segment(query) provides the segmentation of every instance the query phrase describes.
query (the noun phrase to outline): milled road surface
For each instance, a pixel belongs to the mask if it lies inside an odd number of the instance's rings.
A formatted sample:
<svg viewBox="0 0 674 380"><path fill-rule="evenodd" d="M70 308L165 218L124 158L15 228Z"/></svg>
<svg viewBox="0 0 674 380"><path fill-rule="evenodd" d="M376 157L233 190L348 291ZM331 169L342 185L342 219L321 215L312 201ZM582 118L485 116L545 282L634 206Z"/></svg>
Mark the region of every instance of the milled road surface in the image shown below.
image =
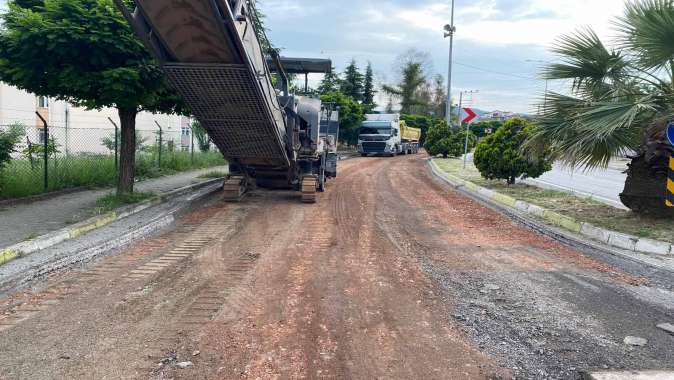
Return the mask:
<svg viewBox="0 0 674 380"><path fill-rule="evenodd" d="M312 379L316 378L393 379L574 379L587 369L665 369L674 367L674 338L655 325L674 321L673 274L612 260L612 264L570 249L515 225L503 216L447 189L431 177L422 155L391 158L355 159L340 163L340 175L314 205L301 205L295 193L256 191L240 204L210 203L182 218L173 229L78 270L54 276L31 291L0 300L0 379ZM627 335L648 339L644 347L626 346L623 341Z"/></svg>

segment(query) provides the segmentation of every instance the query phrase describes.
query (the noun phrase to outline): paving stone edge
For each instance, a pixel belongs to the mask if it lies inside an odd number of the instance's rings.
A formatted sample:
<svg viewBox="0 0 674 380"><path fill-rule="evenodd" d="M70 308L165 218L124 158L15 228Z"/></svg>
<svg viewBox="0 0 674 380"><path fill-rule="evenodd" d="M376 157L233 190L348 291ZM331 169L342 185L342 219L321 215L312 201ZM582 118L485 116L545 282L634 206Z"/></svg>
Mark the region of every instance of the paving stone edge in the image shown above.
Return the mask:
<svg viewBox="0 0 674 380"><path fill-rule="evenodd" d="M219 182L224 181L222 177L185 186L153 197L137 204L122 207L102 215L94 217L68 227L4 248L0 248L0 266L18 258L27 256L68 240L73 239L122 219L138 213L149 208L166 202L173 198L183 195L186 193L201 189Z"/></svg>

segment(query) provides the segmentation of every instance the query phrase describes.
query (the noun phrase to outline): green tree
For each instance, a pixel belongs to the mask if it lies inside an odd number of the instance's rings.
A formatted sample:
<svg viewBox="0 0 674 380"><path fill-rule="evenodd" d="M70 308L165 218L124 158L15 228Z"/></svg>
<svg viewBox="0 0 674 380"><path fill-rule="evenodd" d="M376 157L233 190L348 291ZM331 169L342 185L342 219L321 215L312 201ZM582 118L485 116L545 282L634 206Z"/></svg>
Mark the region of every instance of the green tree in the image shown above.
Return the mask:
<svg viewBox="0 0 674 380"><path fill-rule="evenodd" d="M197 141L197 144L200 151L205 152L210 151L211 147L211 141L210 137L199 121L195 120L192 123L192 132Z"/></svg>
<svg viewBox="0 0 674 380"><path fill-rule="evenodd" d="M605 167L613 157L629 155L632 159L627 172L627 178L621 200L631 210L640 213L674 217L674 209L664 207L669 156L674 152L674 148L667 143L664 135L667 124L674 113L674 49L672 44L674 33L674 3L670 0L640 0L626 3L625 14L615 21L617 28L617 50L607 48L592 30L584 30L560 38L552 51L560 57L561 63L549 65L543 72L545 79L560 80L571 84L569 93L548 92L539 123L539 127L526 146L536 152L551 146L556 158L573 166L590 167Z"/></svg>
<svg viewBox="0 0 674 380"><path fill-rule="evenodd" d="M465 150L466 131L452 128L442 119L435 119L427 118L433 120L433 125L428 131L424 145L428 153L432 156L442 155L444 158L451 157L459 157L463 155ZM469 151L473 149L477 143L477 139L469 130L468 135Z"/></svg>
<svg viewBox="0 0 674 380"><path fill-rule="evenodd" d="M366 113L372 113L377 105L374 100L375 96L377 92L375 89L373 68L371 62L368 62L366 69L364 80L363 95L363 103Z"/></svg>
<svg viewBox="0 0 674 380"><path fill-rule="evenodd" d="M362 124L365 119L363 105L359 103L354 99L339 92L333 92L333 93L322 95L320 99L324 102L328 102L332 103L337 107L339 107L339 114L340 132L339 139L344 143L351 145L357 145L359 130Z"/></svg>
<svg viewBox="0 0 674 380"><path fill-rule="evenodd" d="M393 97L389 95L387 103L385 107L385 113L389 114L394 113Z"/></svg>
<svg viewBox="0 0 674 380"><path fill-rule="evenodd" d="M445 118L446 114L447 95L444 77L438 73L433 79L433 89L432 112L434 117Z"/></svg>
<svg viewBox="0 0 674 380"><path fill-rule="evenodd" d="M110 136L105 137L101 139L101 144L113 154L115 150L115 135L116 133L118 147L117 148L119 151L119 146L121 139L121 134L118 128L115 133L114 131ZM136 152L142 151L143 145L146 142L147 138L144 138L136 133Z"/></svg>
<svg viewBox="0 0 674 380"><path fill-rule="evenodd" d="M352 60L345 70L343 74L343 79L340 84L340 90L343 94L352 98L359 102L363 101L364 82L364 78L360 71L354 58Z"/></svg>
<svg viewBox="0 0 674 380"><path fill-rule="evenodd" d="M274 52L279 52L279 49L274 46L272 42L268 38L266 34L268 29L265 24L266 15L262 12L253 4L250 8L252 11L252 18L253 28L258 39L262 50L266 54L270 54Z"/></svg>
<svg viewBox="0 0 674 380"><path fill-rule="evenodd" d="M443 140L447 138L451 138L453 132L451 127L443 120L437 119L433 119L426 117L426 120L430 120L432 124L427 130L423 144L425 148L431 155L436 155L433 153L439 149L436 145L437 145Z"/></svg>
<svg viewBox="0 0 674 380"><path fill-rule="evenodd" d="M339 91L340 83L340 79L334 67L332 67L331 71L325 74L322 81L320 83L317 90L320 95L324 95L332 93Z"/></svg>
<svg viewBox="0 0 674 380"><path fill-rule="evenodd" d="M401 113L415 113L415 108L423 107L427 106L427 102L424 98L423 93L424 87L427 83L424 71L424 63L418 58L411 55L408 59L403 61L400 70L400 82L394 86L388 85L383 85L383 91L391 96L396 98L400 101L401 109Z"/></svg>
<svg viewBox="0 0 674 380"><path fill-rule="evenodd" d="M168 86L164 75L144 47L137 39L121 14L110 0L51 0L43 2L26 0L9 3L9 8L1 17L3 26L0 30L0 80L35 94L52 97L92 109L114 106L118 111L121 127L120 172L117 190L119 194L133 192L135 160L135 123L138 112L143 111L173 113L183 111L181 99Z"/></svg>
<svg viewBox="0 0 674 380"><path fill-rule="evenodd" d="M548 150L535 155L527 155L522 150L524 142L534 133L535 127L520 117L506 122L498 131L482 140L478 145L473 157L475 165L485 179L501 179L506 180L508 184L514 184L518 178L536 178L553 168Z"/></svg>
<svg viewBox="0 0 674 380"><path fill-rule="evenodd" d="M45 147L43 143L29 143L26 148L24 148L22 152L23 156L27 158L31 163L31 165L36 161L40 160L44 158ZM58 150L59 146L53 136L50 136L46 145L47 153L48 158L52 158L62 151Z"/></svg>
<svg viewBox="0 0 674 380"><path fill-rule="evenodd" d="M20 141L22 137L25 133L25 126L18 123L16 123L9 126L9 128L5 131L0 130L0 171L11 159L11 154L16 152L16 146Z"/></svg>
<svg viewBox="0 0 674 380"><path fill-rule="evenodd" d="M483 122L471 123L469 127L471 131L478 138L482 138L487 136L486 130L491 128L492 134L496 132L503 124L503 122L497 121L487 121Z"/></svg>

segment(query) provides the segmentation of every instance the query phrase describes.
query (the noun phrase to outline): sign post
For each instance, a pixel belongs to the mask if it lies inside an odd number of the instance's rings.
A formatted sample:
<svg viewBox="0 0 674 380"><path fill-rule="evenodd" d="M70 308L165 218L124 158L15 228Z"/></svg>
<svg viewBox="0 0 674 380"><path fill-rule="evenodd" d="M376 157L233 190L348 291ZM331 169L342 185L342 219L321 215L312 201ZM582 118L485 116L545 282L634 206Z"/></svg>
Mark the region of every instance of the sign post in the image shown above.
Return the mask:
<svg viewBox="0 0 674 380"><path fill-rule="evenodd" d="M669 171L667 174L667 207L674 207L674 152L669 159ZM672 146L674 146L674 121L667 126L667 139Z"/></svg>
<svg viewBox="0 0 674 380"><path fill-rule="evenodd" d="M460 122L466 124L466 136L465 141L464 158L463 169L466 169L467 163L468 148L469 142L470 122L478 116L471 108L463 108L464 112L468 115Z"/></svg>

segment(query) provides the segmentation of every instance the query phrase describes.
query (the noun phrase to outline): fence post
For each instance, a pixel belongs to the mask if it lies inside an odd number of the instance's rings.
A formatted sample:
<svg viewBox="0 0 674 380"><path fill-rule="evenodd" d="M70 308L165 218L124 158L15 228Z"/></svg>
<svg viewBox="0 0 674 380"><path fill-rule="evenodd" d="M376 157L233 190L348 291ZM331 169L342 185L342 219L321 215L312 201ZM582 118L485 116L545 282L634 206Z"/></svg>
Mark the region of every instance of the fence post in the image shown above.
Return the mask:
<svg viewBox="0 0 674 380"><path fill-rule="evenodd" d="M48 192L48 167L49 145L49 137L48 124L46 120L42 116L39 112L35 111L36 114L43 124L44 134L44 147L43 145L44 153L43 151L44 159L44 173L43 188L45 193Z"/></svg>
<svg viewBox="0 0 674 380"><path fill-rule="evenodd" d="M155 124L158 126L159 130L158 159L158 166L160 170L161 168L161 160L162 152L163 142L162 138L163 130L160 124L155 120Z"/></svg>
<svg viewBox="0 0 674 380"><path fill-rule="evenodd" d="M190 127L191 145L191 164L194 165L194 132L193 123Z"/></svg>
<svg viewBox="0 0 674 380"><path fill-rule="evenodd" d="M114 127L114 165L115 171L117 174L118 168L118 126L109 116L108 119L113 125Z"/></svg>

